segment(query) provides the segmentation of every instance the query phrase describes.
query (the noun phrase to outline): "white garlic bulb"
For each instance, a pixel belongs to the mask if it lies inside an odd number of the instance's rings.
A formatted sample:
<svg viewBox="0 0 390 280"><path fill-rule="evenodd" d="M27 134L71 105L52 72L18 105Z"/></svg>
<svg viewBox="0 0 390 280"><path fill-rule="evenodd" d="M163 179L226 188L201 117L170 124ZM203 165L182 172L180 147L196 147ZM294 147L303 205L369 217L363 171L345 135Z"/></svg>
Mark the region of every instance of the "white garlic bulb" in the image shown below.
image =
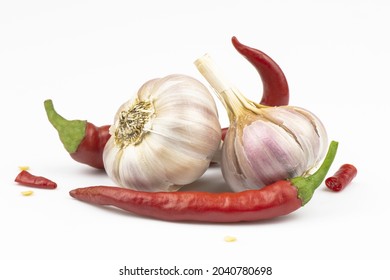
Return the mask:
<svg viewBox="0 0 390 280"><path fill-rule="evenodd" d="M232 190L237 191L260 188L277 181L304 175L318 164L324 156L327 148L327 133L321 121L312 113L304 109L291 106L270 107L258 104L249 100L234 87L225 81L214 65L210 57L206 55L195 62L199 70L215 90L228 112L230 124L222 149L222 172L225 179Z"/></svg>
<svg viewBox="0 0 390 280"><path fill-rule="evenodd" d="M120 186L138 190L151 191L173 191L198 179L207 169L214 154L217 150L221 141L221 131L215 101L206 87L196 79L185 75L171 75L163 78L150 80L143 85L132 99L122 105L116 114L114 123L110 129L111 138L106 144L103 155L105 169L112 180Z"/></svg>

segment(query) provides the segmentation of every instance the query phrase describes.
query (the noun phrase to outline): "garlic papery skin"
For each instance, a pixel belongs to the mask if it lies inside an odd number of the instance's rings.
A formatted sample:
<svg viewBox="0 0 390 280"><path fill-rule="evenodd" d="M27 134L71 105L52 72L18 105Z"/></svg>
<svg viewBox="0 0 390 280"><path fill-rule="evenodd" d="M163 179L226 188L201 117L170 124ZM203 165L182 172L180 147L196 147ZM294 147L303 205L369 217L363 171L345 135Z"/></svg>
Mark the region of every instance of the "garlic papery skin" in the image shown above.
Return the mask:
<svg viewBox="0 0 390 280"><path fill-rule="evenodd" d="M163 78L150 80L143 85L132 99L122 105L115 116L114 123L110 129L111 138L106 144L103 154L104 167L111 179L120 186L142 191L174 191L185 185L197 180L207 169L214 154L218 150L221 140L221 131L216 104L209 90L200 81L185 75L171 75Z"/></svg>
<svg viewBox="0 0 390 280"><path fill-rule="evenodd" d="M247 99L242 93L224 79L209 56L205 55L195 62L198 69L214 89L217 95L227 110L230 124L222 149L222 173L226 181L233 191L241 191L251 189L258 189L277 181L304 175L314 169L324 156L326 152L328 140L326 130L320 119L307 110L297 107L290 106L270 107L258 104Z"/></svg>

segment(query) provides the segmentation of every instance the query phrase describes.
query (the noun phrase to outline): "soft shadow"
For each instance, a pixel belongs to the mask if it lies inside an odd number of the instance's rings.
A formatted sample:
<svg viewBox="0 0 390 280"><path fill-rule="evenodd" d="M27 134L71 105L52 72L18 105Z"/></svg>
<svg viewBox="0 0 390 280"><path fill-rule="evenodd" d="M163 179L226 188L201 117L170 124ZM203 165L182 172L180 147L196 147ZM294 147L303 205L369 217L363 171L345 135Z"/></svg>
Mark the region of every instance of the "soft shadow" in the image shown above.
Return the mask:
<svg viewBox="0 0 390 280"><path fill-rule="evenodd" d="M231 192L230 188L227 184L224 179L219 165L214 166L210 166L209 168L203 176L194 182L190 184L184 186L178 191L197 191L217 193L226 192Z"/></svg>
<svg viewBox="0 0 390 280"><path fill-rule="evenodd" d="M322 188L320 191L328 193L335 193L335 192L327 188Z"/></svg>
<svg viewBox="0 0 390 280"><path fill-rule="evenodd" d="M91 167L86 167L88 168L81 168L80 167L79 172L81 175L92 176L107 176L107 174L105 170L103 169L99 169Z"/></svg>

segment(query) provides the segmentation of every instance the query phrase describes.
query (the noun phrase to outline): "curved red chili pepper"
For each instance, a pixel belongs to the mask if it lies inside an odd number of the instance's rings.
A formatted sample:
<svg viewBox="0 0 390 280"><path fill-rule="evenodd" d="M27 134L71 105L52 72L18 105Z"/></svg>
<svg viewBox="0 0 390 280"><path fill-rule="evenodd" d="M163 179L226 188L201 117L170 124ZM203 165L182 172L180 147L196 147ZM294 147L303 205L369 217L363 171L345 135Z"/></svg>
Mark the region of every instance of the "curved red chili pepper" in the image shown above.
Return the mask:
<svg viewBox="0 0 390 280"><path fill-rule="evenodd" d="M109 125L98 127L86 121L76 120L68 120L64 118L55 111L53 104L51 100L46 100L44 103L45 109L49 120L56 129L65 148L73 159L81 163L86 164L99 169L104 169L103 158L103 151L106 143L110 137L109 130Z"/></svg>
<svg viewBox="0 0 390 280"><path fill-rule="evenodd" d="M350 164L344 164L338 169L334 175L326 179L325 182L326 186L330 189L337 192L340 191L346 187L353 179L357 174L357 170L356 167Z"/></svg>
<svg viewBox="0 0 390 280"><path fill-rule="evenodd" d="M232 43L236 50L248 60L255 68L259 74L263 85L263 92L260 104L268 106L279 106L288 105L289 101L289 89L287 80L282 70L275 61L263 52L254 48L245 45L239 42L237 38L233 35L232 39ZM228 128L222 128L222 140L224 140Z"/></svg>
<svg viewBox="0 0 390 280"><path fill-rule="evenodd" d="M276 62L267 55L261 51L247 46L240 43L236 37L232 37L232 42L237 51L241 54L255 67L259 74L261 78L263 85L263 95L260 103L264 105L271 106L277 106L288 105L289 99L289 89L287 81L285 76L283 72Z"/></svg>
<svg viewBox="0 0 390 280"><path fill-rule="evenodd" d="M321 183L325 177L333 161L337 151L338 143L333 141L330 145L327 155L320 168L312 175L308 177L298 177L288 180L281 180L258 190L251 190L235 193L180 192L144 192L116 187L102 186L95 186L71 190L70 195L79 200L93 204L102 205L111 205L136 214L157 219L179 221L228 222L251 221L273 218L291 213L307 203L311 198L315 190Z"/></svg>

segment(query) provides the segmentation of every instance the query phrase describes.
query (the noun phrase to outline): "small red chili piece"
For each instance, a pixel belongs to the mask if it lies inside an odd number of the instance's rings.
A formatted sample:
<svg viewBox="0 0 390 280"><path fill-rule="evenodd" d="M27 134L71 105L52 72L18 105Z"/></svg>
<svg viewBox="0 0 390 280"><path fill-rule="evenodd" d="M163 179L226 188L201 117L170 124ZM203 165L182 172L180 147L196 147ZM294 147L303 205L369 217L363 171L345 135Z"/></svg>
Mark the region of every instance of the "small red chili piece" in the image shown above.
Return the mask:
<svg viewBox="0 0 390 280"><path fill-rule="evenodd" d="M70 191L71 196L82 201L98 205L111 205L136 214L163 220L179 221L228 222L253 221L272 218L291 213L307 203L312 197L316 188L322 183L333 161L337 151L338 143L333 141L330 145L327 155L320 168L313 174L308 177L296 177L289 180L281 180L258 190L251 190L234 193L183 192L143 192L118 187L102 186L95 186L75 189Z"/></svg>
<svg viewBox="0 0 390 280"><path fill-rule="evenodd" d="M56 183L44 177L34 175L25 170L22 170L17 176L14 181L25 186L47 189L54 189L58 186L57 185Z"/></svg>
<svg viewBox="0 0 390 280"><path fill-rule="evenodd" d="M356 167L350 164L344 164L338 169L334 175L326 179L325 182L326 186L330 189L337 192L343 190L353 179L357 174L357 170Z"/></svg>

